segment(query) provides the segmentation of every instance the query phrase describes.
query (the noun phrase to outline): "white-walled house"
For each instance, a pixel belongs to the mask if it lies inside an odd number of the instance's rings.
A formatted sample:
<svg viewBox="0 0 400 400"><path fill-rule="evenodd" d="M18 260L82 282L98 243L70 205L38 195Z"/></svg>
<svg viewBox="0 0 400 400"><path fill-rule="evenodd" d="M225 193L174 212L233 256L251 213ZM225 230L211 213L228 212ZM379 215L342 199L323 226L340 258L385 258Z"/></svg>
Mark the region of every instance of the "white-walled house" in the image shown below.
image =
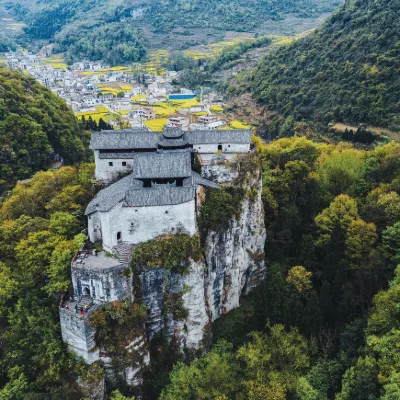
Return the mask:
<svg viewBox="0 0 400 400"><path fill-rule="evenodd" d="M182 151L196 151L205 163L212 161L216 154L221 152L226 160L232 160L236 154L249 152L252 134L251 129L243 130L209 130L185 131L179 128L165 128L163 132L149 132L144 129L131 129L119 131L109 131L93 132L90 147L94 151L96 167L95 172L96 179L109 182L115 179L119 174L124 173L132 166L132 157L134 153L141 152Z"/></svg>
<svg viewBox="0 0 400 400"><path fill-rule="evenodd" d="M200 207L197 203L200 186L218 187L219 186L202 178L191 169L191 152L146 153L135 153L132 158L133 168L131 174L99 192L86 209L89 236L91 241L101 241L105 249L111 252L113 248L123 241L132 244L139 244L163 234L182 232L192 235L196 233L196 210Z"/></svg>

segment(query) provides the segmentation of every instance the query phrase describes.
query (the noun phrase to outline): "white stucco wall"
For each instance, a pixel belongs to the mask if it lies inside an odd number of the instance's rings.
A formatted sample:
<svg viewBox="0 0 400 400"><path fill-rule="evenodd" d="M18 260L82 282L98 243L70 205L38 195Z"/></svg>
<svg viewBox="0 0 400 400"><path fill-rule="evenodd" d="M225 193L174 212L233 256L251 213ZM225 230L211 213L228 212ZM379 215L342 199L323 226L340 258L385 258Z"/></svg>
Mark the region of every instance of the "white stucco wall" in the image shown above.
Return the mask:
<svg viewBox="0 0 400 400"><path fill-rule="evenodd" d="M247 153L250 149L250 144L224 144L226 143L222 144L222 151L228 153ZM213 153L211 154L218 152L218 144L197 144L193 146L193 149L197 151L201 154L206 154Z"/></svg>
<svg viewBox="0 0 400 400"><path fill-rule="evenodd" d="M97 180L105 181L109 182L113 180L117 177L119 173L125 173L132 170L132 166L133 162L131 158L123 159L100 159L98 150L94 150L95 158L95 176ZM126 166L123 166L123 162L126 162ZM109 163L113 163L111 167Z"/></svg>
<svg viewBox="0 0 400 400"><path fill-rule="evenodd" d="M164 206L140 207L123 207L122 203L118 204L108 212L97 212L91 215L88 221L90 240L92 241L99 236L99 232L94 233L94 229L98 229L100 221L103 245L105 250L110 251L118 244L117 239L117 233L121 231L121 241L136 244L144 242L166 233L176 233L180 228L191 235L196 234L195 200L178 205Z"/></svg>

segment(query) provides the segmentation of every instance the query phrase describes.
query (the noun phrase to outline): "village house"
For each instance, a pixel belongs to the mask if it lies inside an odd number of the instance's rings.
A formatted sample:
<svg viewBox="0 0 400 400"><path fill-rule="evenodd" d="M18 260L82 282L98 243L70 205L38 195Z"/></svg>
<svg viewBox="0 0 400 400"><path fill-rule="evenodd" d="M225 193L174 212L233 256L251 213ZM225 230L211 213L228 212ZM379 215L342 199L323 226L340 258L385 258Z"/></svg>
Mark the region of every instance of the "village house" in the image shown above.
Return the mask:
<svg viewBox="0 0 400 400"><path fill-rule="evenodd" d="M177 116L176 117L172 117L168 118L168 122L166 126L169 127L176 127L184 129L186 129L189 127L190 119L188 118Z"/></svg>

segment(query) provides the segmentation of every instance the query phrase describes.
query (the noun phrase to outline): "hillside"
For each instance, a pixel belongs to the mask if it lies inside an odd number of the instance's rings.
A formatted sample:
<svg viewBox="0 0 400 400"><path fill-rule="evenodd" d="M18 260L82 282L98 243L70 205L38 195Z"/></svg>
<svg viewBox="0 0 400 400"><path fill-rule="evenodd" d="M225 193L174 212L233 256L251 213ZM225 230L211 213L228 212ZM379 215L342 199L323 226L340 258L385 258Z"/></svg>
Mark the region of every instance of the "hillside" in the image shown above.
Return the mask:
<svg viewBox="0 0 400 400"><path fill-rule="evenodd" d="M80 161L85 157L87 150L87 134L81 131L78 121L63 101L33 79L7 69L0 66L0 141L1 145L0 160L0 192L14 184L17 180L30 178L34 172L47 168L54 161L56 156L60 155L68 164Z"/></svg>
<svg viewBox="0 0 400 400"><path fill-rule="evenodd" d="M279 32L289 34L297 33L319 24L319 18L334 10L343 0L287 0L281 1L273 0L263 1L259 0L247 1L243 0L173 1L142 0L132 1L124 0L114 1L104 0L95 2L91 0L60 0L53 2L19 0L13 7L15 15L27 24L24 32L31 40L53 42L55 51L67 52L70 60L85 56L93 60L101 58L112 64L131 61L138 61L145 56L144 48L160 48L185 49L227 39L227 33L263 33Z"/></svg>
<svg viewBox="0 0 400 400"><path fill-rule="evenodd" d="M269 55L263 60L250 78L250 86L255 99L269 111L275 111L286 117L291 116L296 120L311 120L326 123L334 121L356 124L363 123L399 131L400 121L400 103L399 99L400 77L398 72L400 67L400 28L398 23L400 16L400 0L347 0L344 6L332 15L323 26L314 33Z"/></svg>

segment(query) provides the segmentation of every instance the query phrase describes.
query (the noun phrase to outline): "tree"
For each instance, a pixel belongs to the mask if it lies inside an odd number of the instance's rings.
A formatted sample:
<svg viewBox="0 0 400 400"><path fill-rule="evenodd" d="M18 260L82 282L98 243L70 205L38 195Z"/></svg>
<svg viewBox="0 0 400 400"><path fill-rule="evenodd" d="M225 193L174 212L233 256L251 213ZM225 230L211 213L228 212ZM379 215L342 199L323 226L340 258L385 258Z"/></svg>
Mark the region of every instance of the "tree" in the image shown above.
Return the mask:
<svg viewBox="0 0 400 400"><path fill-rule="evenodd" d="M76 233L79 229L79 222L76 217L66 212L58 211L51 215L49 228L52 234L64 237L70 239L74 237Z"/></svg>
<svg viewBox="0 0 400 400"><path fill-rule="evenodd" d="M400 264L400 221L391 226L387 227L384 231L382 235L382 239L383 247L385 255L388 259L392 265Z"/></svg>
<svg viewBox="0 0 400 400"><path fill-rule="evenodd" d="M299 293L303 293L309 291L312 287L311 279L312 277L312 273L307 271L304 267L300 266L295 266L289 270L287 278L287 282L293 286Z"/></svg>
<svg viewBox="0 0 400 400"><path fill-rule="evenodd" d="M127 397L121 394L119 390L114 390L111 394L111 396L109 400L135 400L135 397Z"/></svg>
<svg viewBox="0 0 400 400"><path fill-rule="evenodd" d="M358 358L356 365L347 370L343 377L341 393L335 398L338 400L364 400L367 398L373 400L379 398L379 386L377 381L378 369L376 360L372 357L367 356L364 358Z"/></svg>
<svg viewBox="0 0 400 400"><path fill-rule="evenodd" d="M376 253L375 248L378 238L376 227L373 223L367 223L359 219L351 222L346 233L346 255L350 268L356 269L359 268L370 269L374 264Z"/></svg>

